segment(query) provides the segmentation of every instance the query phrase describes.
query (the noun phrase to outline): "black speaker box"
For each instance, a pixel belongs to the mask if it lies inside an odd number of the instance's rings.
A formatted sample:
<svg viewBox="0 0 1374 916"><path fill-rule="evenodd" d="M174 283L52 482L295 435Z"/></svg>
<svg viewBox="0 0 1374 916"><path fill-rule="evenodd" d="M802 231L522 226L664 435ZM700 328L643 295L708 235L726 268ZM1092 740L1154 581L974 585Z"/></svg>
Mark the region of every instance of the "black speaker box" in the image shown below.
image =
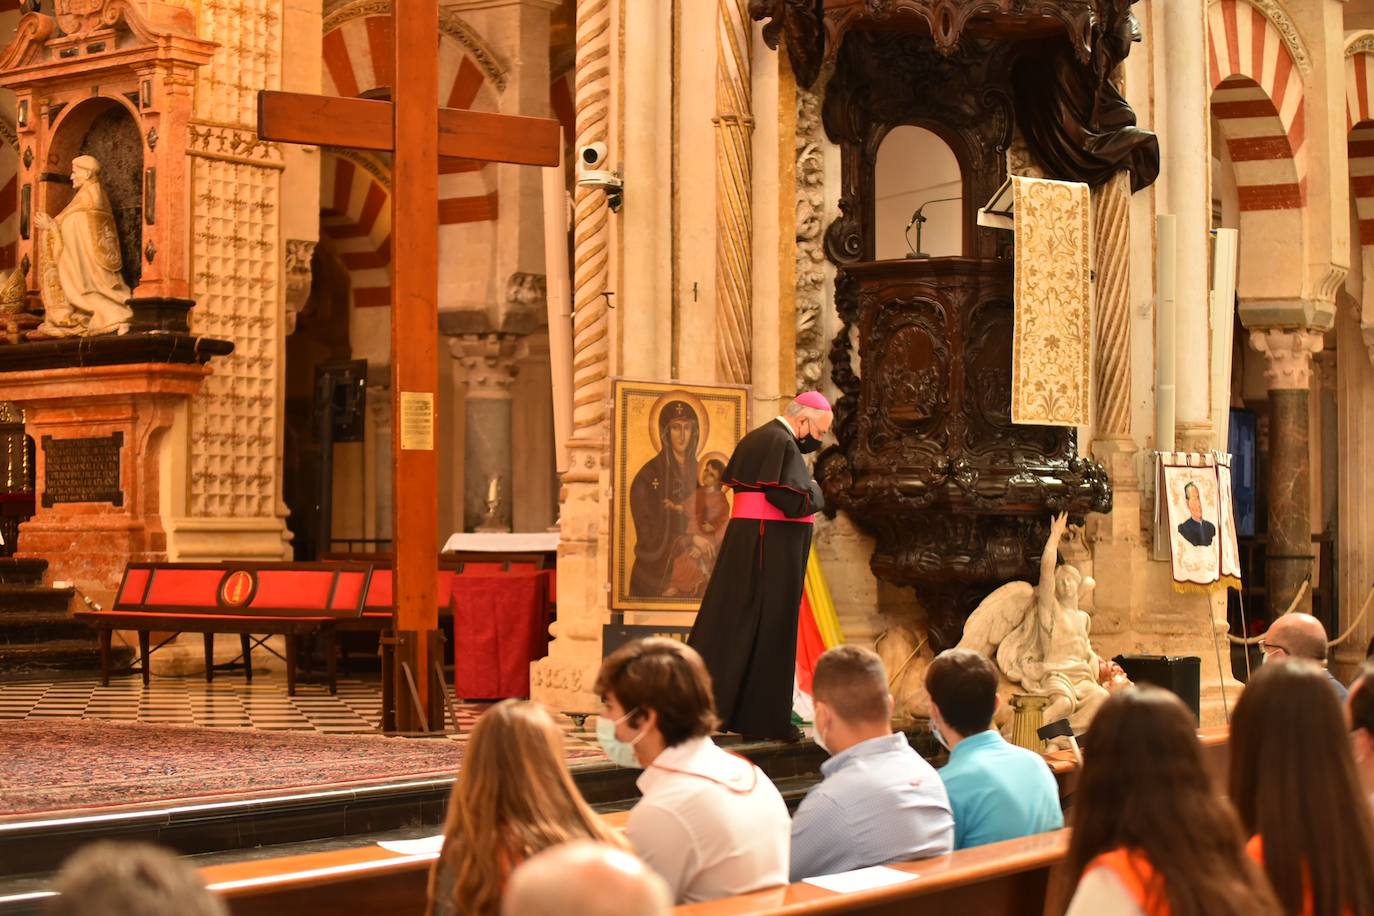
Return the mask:
<svg viewBox="0 0 1374 916"><path fill-rule="evenodd" d="M1179 696L1192 712L1196 720L1200 721L1200 658L1192 656L1117 655L1114 660L1120 665L1132 682L1137 684L1148 683L1167 689Z"/></svg>

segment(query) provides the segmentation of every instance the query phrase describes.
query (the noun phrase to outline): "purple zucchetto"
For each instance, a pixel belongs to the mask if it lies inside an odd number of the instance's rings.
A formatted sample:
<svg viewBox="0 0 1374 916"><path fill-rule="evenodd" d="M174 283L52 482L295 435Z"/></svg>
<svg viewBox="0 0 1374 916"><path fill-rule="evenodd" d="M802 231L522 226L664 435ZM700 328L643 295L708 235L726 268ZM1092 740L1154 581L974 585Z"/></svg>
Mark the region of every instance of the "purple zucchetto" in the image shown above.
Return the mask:
<svg viewBox="0 0 1374 916"><path fill-rule="evenodd" d="M797 395L794 400L798 405L826 412L832 412L832 408L830 403L822 393L818 391L807 391Z"/></svg>

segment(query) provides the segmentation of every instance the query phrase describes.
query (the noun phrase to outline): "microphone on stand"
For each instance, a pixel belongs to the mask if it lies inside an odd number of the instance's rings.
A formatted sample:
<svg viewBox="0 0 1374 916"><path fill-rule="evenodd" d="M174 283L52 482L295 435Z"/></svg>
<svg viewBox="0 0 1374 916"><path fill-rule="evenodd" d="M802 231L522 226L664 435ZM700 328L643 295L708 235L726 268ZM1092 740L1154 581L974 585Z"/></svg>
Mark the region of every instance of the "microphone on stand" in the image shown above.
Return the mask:
<svg viewBox="0 0 1374 916"><path fill-rule="evenodd" d="M905 227L904 234L907 241L909 250L905 257L909 259L930 259L930 255L922 250L922 233L923 227L928 218L924 213L925 206L934 203L953 201L959 201L963 200L962 196L949 197L927 200L918 207ZM917 229L917 240L913 249L909 233L914 225Z"/></svg>

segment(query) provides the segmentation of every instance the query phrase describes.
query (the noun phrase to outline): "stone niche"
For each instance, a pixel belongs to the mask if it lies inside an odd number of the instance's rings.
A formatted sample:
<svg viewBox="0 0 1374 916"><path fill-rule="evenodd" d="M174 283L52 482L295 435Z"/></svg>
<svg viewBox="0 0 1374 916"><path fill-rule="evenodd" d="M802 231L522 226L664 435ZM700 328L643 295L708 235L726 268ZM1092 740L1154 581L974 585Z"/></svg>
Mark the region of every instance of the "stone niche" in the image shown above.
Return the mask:
<svg viewBox="0 0 1374 916"><path fill-rule="evenodd" d="M189 212L187 142L195 71L210 61L216 45L197 37L192 11L166 3L107 0L98 3L55 0L52 15L33 11L20 19L13 42L0 53L0 85L16 94L16 130L20 152L18 261L26 267L30 301L36 304L39 251L34 213L57 214L71 198L71 161L81 154L93 155L102 163L102 181L115 214L126 282L137 290L132 306L137 313L140 300L187 300L190 291Z"/></svg>
<svg viewBox="0 0 1374 916"><path fill-rule="evenodd" d="M13 41L0 54L0 86L15 92L19 169L19 228L17 259L24 272L29 309L39 310L43 252L36 214L57 215L72 199L71 162L81 154L96 157L113 213L134 317L127 333L0 344L0 389L24 411L26 432L35 444L35 515L19 528L19 555L47 559L49 578L72 581L99 600L114 592L126 562L167 559L168 487L183 485L188 449L187 406L210 372L209 359L233 352L233 343L190 334L190 239L187 140L195 72L210 60L216 45L197 37L192 11L155 0L57 0L21 17Z"/></svg>

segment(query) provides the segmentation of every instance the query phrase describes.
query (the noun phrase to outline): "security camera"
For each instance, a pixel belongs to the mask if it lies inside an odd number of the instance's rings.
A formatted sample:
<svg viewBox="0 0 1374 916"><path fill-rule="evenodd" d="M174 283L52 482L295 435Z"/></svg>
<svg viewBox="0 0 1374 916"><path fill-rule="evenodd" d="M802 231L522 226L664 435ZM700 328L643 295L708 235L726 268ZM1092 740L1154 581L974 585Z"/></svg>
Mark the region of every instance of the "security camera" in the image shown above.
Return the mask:
<svg viewBox="0 0 1374 916"><path fill-rule="evenodd" d="M604 169L608 159L608 149L605 143L599 141L579 148L578 153L579 169L578 174L578 186L602 190L606 193L610 207L613 212L618 212L623 202L624 181L618 171Z"/></svg>
<svg viewBox="0 0 1374 916"><path fill-rule="evenodd" d="M583 170L593 170L605 163L608 153L607 144L599 141L580 148L579 153L580 164Z"/></svg>

